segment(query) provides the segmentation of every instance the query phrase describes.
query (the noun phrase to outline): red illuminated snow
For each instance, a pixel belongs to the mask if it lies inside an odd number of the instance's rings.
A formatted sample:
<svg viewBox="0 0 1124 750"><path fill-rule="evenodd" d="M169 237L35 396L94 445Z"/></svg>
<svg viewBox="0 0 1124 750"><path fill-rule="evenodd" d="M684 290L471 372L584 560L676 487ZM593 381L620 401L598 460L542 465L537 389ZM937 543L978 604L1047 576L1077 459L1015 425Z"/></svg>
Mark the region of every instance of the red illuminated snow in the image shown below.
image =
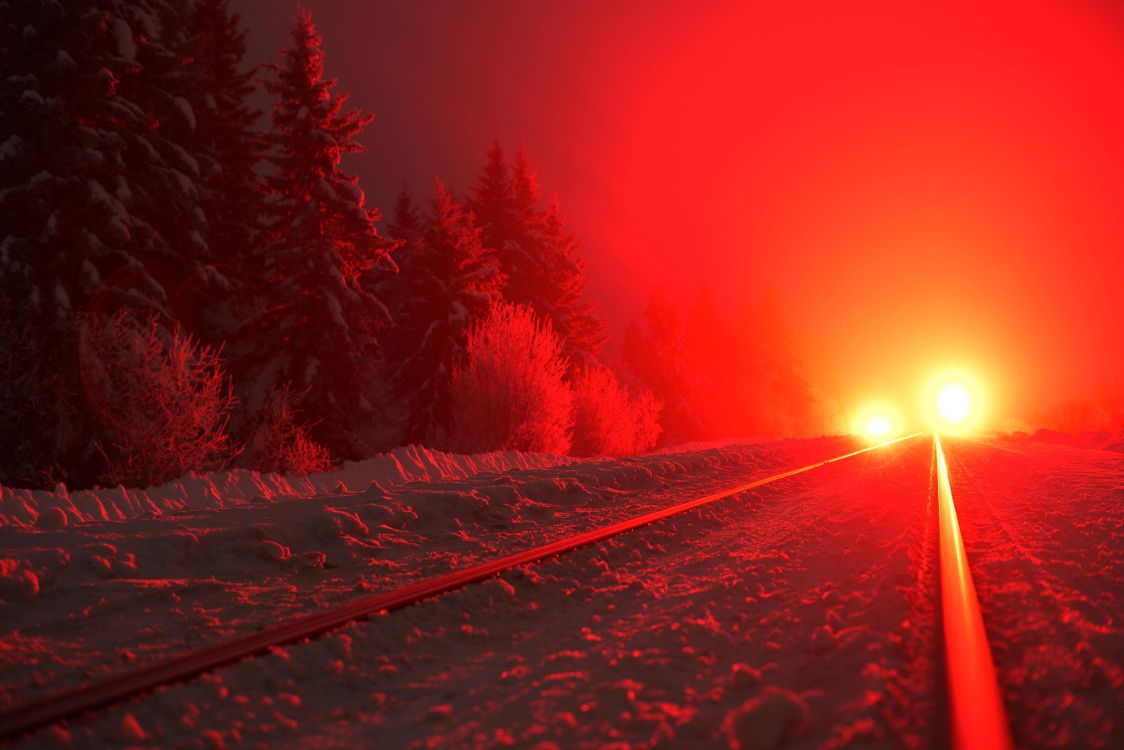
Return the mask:
<svg viewBox="0 0 1124 750"><path fill-rule="evenodd" d="M854 745L925 747L941 744L945 735L936 605L936 525L930 439L922 438L814 470L543 563L232 666L48 732L71 745L260 746L523 747L683 746L832 748ZM849 441L837 440L702 448L665 455L435 478L354 492L319 494L55 528L0 527L4 552L0 700L4 706L292 616L357 598L855 448ZM1119 736L1122 646L1117 591L1124 590L1120 548L1122 455L1008 440L980 444L948 439L946 447L953 489L1017 740L1036 746L1075 744L1110 746Z"/></svg>

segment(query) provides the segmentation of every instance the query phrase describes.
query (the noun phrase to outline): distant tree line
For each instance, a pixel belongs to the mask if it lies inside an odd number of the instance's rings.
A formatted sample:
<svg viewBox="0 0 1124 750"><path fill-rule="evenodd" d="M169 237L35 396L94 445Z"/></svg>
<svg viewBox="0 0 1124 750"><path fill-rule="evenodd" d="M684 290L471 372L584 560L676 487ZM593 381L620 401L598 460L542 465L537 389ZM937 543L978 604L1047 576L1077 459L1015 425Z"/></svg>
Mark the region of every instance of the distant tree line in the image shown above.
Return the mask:
<svg viewBox="0 0 1124 750"><path fill-rule="evenodd" d="M0 0L0 415L0 483L26 485L162 482L188 471L230 467L307 473L408 442L464 451L512 449L619 455L651 449L663 430L678 440L726 429L689 359L713 354L690 350L667 306L655 302L625 339L626 374L615 373L602 360L607 327L585 300L584 263L556 199L545 200L525 149L510 158L494 143L475 184L461 196L436 179L431 196L420 202L404 188L384 235L376 228L383 218L342 164L374 117L353 107L325 73L321 40L306 10L297 14L288 48L260 77L245 65L245 31L224 0ZM260 81L275 101L267 124L249 101ZM778 387L769 396L801 404L808 394ZM766 377L774 363L754 360L752 374Z"/></svg>
<svg viewBox="0 0 1124 750"><path fill-rule="evenodd" d="M716 437L804 436L818 434L831 422L828 399L813 386L794 344L794 337L775 291L766 291L760 299L724 306L705 285L684 310L663 294L653 294L639 321L631 321L624 333L622 351L625 368L649 388L663 404L661 426L665 439L675 441L712 439Z"/></svg>

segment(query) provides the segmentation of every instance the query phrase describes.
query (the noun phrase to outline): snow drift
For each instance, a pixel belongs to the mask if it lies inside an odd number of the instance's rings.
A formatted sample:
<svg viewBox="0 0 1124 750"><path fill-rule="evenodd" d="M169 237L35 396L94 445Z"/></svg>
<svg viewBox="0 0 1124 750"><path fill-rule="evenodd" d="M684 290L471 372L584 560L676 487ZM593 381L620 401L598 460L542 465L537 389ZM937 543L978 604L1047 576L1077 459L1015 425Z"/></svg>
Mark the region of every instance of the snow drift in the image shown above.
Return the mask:
<svg viewBox="0 0 1124 750"><path fill-rule="evenodd" d="M572 462L571 457L503 451L470 455L453 454L429 450L420 446L407 446L363 461L346 463L338 470L305 476L293 476L239 469L203 474L192 472L172 482L144 489L118 487L69 492L62 483L52 491L23 489L0 486L0 526L27 526L58 527L74 523L94 521L118 521L166 515L182 511L227 507L366 489L374 483L383 488L400 486L410 482L458 479L481 473L552 467Z"/></svg>

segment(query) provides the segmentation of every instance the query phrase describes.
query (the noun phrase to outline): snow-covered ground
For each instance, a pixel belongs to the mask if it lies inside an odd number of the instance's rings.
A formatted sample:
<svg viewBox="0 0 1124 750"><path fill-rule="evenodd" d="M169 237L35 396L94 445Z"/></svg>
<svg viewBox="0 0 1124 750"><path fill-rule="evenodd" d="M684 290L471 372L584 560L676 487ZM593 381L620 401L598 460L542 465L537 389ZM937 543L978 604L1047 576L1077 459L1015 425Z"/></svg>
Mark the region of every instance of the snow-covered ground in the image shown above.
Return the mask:
<svg viewBox="0 0 1124 750"><path fill-rule="evenodd" d="M0 526L12 525L57 528L78 522L127 520L159 517L184 511L264 504L280 500L374 488L391 488L414 482L458 479L483 473L550 467L572 462L570 457L512 452L499 452L471 455L450 454L414 446L407 446L362 462L350 462L334 472L301 476L286 476L246 470L236 470L199 475L194 473L162 486L147 489L117 488L70 492L62 485L51 491L38 491L0 486Z"/></svg>
<svg viewBox="0 0 1124 750"><path fill-rule="evenodd" d="M75 494L7 491L5 520L22 522L0 526L0 616L4 647L0 657L0 700L6 705L293 616L382 591L678 500L682 493L690 494L839 452L838 439L819 442L720 447L610 461L573 462L558 457L517 454L457 456L410 448L332 473L298 480L240 472L194 478L143 492L117 489ZM136 505L111 504L123 497L146 499Z"/></svg>
<svg viewBox="0 0 1124 750"><path fill-rule="evenodd" d="M1065 447L1033 441L948 441L946 449L959 518L1016 743L1021 748L1124 748L1124 456L1117 440L1096 441L1112 450Z"/></svg>
<svg viewBox="0 0 1124 750"><path fill-rule="evenodd" d="M931 747L944 745L945 723L937 618L936 521L929 438L918 438L793 477L549 561L238 664L26 739L28 745L50 738L70 746L450 747L795 747ZM72 521L57 529L39 520L52 502L40 497L20 523L0 527L5 562L0 585L0 705L10 707L34 696L339 603L855 449L852 439L813 441L703 447L629 459L565 463L550 457L463 457L418 455L428 474L366 475L324 476L288 495L225 497L214 507L162 508L124 520ZM1119 624L1124 518L1124 455L1052 446L1025 440L946 441L952 486L1017 739L1033 746L1119 746L1124 639Z"/></svg>

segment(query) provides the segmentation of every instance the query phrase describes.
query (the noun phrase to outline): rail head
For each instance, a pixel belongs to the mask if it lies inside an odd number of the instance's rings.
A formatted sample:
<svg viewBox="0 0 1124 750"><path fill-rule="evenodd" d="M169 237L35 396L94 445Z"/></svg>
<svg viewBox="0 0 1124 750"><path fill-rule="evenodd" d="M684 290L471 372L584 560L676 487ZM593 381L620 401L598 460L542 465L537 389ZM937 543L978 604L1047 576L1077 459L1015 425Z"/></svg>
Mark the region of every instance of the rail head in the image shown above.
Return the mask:
<svg viewBox="0 0 1124 750"><path fill-rule="evenodd" d="M946 461L940 437L934 434L939 513L941 606L947 676L952 747L958 750L1011 750L1013 744L977 595L964 547L950 485Z"/></svg>

